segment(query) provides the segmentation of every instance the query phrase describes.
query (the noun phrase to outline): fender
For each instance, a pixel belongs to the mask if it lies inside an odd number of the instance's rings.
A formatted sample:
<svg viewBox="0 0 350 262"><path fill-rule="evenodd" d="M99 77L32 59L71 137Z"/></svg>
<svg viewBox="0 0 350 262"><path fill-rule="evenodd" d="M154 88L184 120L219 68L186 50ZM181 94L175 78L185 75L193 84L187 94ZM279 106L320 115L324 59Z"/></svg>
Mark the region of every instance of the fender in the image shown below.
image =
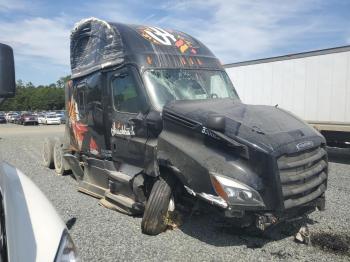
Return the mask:
<svg viewBox="0 0 350 262"><path fill-rule="evenodd" d="M0 190L3 202L3 209L5 216L5 223L8 261L54 261L61 238L66 227L54 208L37 186L26 176L20 171L14 167L6 163L0 163Z"/></svg>
<svg viewBox="0 0 350 262"><path fill-rule="evenodd" d="M167 130L163 130L158 139L158 149L157 156L159 165L171 168L183 184L198 193L202 192L216 195L211 183L210 176L211 172L222 174L242 182L257 190L262 189L262 182L260 177L252 171L246 160L239 156L235 156L223 152L217 153L217 149L206 146L202 141L192 137L186 136Z"/></svg>

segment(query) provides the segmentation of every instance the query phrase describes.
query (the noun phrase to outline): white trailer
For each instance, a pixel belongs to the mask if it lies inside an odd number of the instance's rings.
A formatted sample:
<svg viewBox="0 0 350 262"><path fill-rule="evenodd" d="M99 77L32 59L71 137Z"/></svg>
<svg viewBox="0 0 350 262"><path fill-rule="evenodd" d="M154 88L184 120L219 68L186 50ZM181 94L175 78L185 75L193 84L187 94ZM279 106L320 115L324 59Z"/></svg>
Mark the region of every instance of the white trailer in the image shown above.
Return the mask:
<svg viewBox="0 0 350 262"><path fill-rule="evenodd" d="M224 66L234 85L242 101L249 104L256 104L277 105L292 112L307 121L324 134L330 146L350 147L350 46L344 46L335 48L314 51L256 60L228 64Z"/></svg>

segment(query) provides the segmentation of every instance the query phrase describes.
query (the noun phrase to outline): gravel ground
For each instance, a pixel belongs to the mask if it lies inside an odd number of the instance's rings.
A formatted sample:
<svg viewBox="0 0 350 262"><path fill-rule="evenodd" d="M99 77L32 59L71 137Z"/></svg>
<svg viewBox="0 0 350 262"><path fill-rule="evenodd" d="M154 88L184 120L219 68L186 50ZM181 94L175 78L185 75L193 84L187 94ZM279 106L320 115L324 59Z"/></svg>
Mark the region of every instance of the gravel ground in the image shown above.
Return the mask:
<svg viewBox="0 0 350 262"><path fill-rule="evenodd" d="M130 217L101 207L96 199L76 191L76 182L70 176L58 177L54 171L44 168L41 164L41 148L44 136L63 134L63 126L19 126L8 124L0 126L0 159L9 162L20 169L35 182L51 201L65 222L75 217L76 222L70 231L79 251L82 261L118 261L122 260L143 261L188 261L276 261L280 260L295 261L350 261L350 253L349 249L350 239L350 169L348 164L331 162L330 168L326 211L313 213L310 217L309 229L315 238L314 243L324 242L329 247L335 244L342 245L344 252L325 250L316 245L308 245L298 244L293 241L293 236L283 236L278 240L271 240L250 236L245 233L236 233L232 229L215 226L211 214L193 216L185 220L184 225L177 229L169 231L154 237L143 235L140 228L141 218Z"/></svg>

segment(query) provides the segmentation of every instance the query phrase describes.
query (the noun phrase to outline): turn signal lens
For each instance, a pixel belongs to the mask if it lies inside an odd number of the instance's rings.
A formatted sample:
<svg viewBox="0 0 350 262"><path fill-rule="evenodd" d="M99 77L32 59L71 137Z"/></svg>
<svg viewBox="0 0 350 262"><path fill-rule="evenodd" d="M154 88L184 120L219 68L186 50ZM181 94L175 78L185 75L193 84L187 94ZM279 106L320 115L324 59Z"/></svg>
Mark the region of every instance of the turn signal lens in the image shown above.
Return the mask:
<svg viewBox="0 0 350 262"><path fill-rule="evenodd" d="M225 200L227 201L228 200L228 196L224 189L217 179L213 176L211 176L211 178L212 184L217 194Z"/></svg>

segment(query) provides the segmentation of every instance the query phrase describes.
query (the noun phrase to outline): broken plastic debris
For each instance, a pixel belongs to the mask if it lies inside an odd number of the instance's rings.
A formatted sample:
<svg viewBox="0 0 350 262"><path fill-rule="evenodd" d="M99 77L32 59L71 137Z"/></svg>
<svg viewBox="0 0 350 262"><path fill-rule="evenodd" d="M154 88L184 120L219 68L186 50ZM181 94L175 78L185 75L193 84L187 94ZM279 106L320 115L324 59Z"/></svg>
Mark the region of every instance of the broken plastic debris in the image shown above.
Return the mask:
<svg viewBox="0 0 350 262"><path fill-rule="evenodd" d="M302 226L295 236L295 241L299 243L302 243L308 245L310 244L310 234L309 230L307 226Z"/></svg>

